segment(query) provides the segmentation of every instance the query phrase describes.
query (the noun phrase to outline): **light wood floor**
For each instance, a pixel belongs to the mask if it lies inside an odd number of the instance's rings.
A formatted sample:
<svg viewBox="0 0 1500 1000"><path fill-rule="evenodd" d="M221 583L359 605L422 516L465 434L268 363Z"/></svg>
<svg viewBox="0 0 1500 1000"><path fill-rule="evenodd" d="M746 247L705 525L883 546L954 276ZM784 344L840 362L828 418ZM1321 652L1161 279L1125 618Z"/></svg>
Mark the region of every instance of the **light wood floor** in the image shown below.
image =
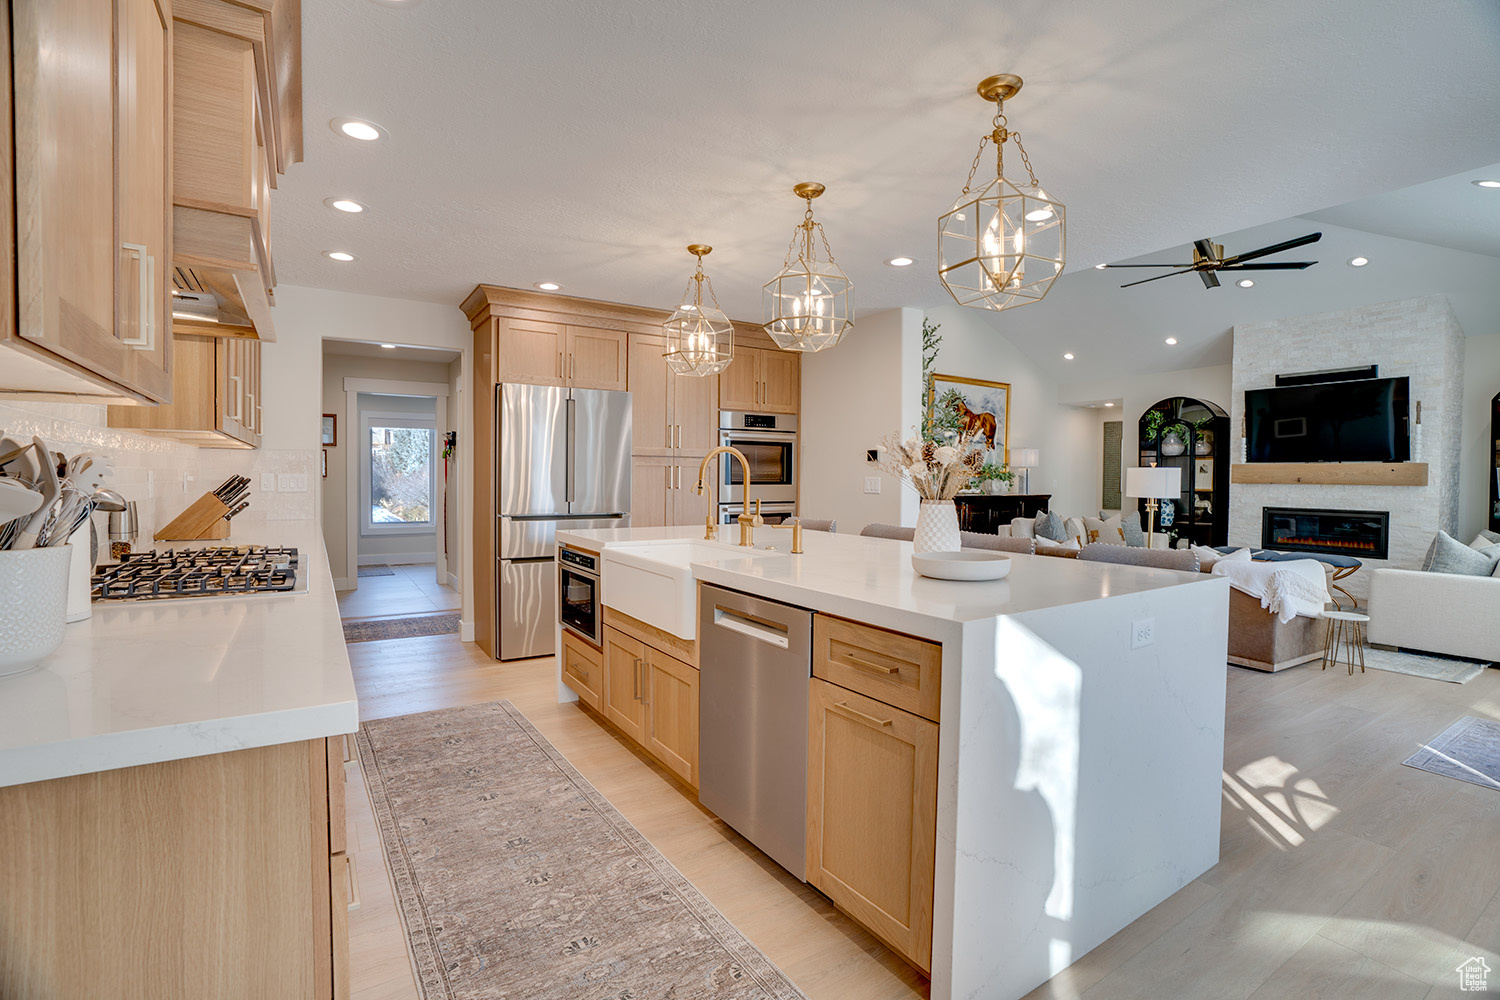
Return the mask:
<svg viewBox="0 0 1500 1000"><path fill-rule="evenodd" d="M437 581L435 568L432 564L390 565L391 575L358 577L356 589L336 593L341 616L347 618L384 617L422 614L440 611L452 611L461 609L461 596L451 587Z"/></svg>
<svg viewBox="0 0 1500 1000"><path fill-rule="evenodd" d="M1400 765L1416 746L1465 714L1500 719L1500 670L1491 670L1464 686L1374 671L1355 677L1300 667L1273 676L1230 666L1221 863L1030 995L1034 998L1101 1000L1192 998L1421 1000L1460 994L1455 966L1478 954L1493 968L1491 988L1500 990L1500 794ZM350 645L363 719L508 698L609 800L812 999L926 997L926 980L700 807L676 781L575 705L557 705L551 658L500 665L451 635ZM417 997L373 820L356 764L351 766L349 817L363 903L350 922L353 996L358 1000Z"/></svg>

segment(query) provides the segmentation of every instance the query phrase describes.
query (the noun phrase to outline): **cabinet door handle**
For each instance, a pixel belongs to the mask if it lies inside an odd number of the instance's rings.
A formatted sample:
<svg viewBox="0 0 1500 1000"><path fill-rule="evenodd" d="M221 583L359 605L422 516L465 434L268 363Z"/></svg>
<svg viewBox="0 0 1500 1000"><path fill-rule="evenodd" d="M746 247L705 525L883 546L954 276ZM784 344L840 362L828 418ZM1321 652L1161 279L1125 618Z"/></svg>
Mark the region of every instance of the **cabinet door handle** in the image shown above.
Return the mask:
<svg viewBox="0 0 1500 1000"><path fill-rule="evenodd" d="M557 357L557 377L562 380L563 377L563 352L559 350Z"/></svg>
<svg viewBox="0 0 1500 1000"><path fill-rule="evenodd" d="M239 422L242 418L242 395L240 389L240 375L227 375L227 382L232 384L227 393L235 408L232 413L226 409L224 419Z"/></svg>
<svg viewBox="0 0 1500 1000"><path fill-rule="evenodd" d="M880 719L855 710L846 703L838 702L831 707L847 716L877 728L890 728L893 724L893 720L887 719Z"/></svg>
<svg viewBox="0 0 1500 1000"><path fill-rule="evenodd" d="M574 377L575 371L575 355L570 353L568 356L568 376L570 380Z"/></svg>
<svg viewBox="0 0 1500 1000"><path fill-rule="evenodd" d="M247 391L245 394L246 398L246 414L248 421L247 427L252 431L258 431L259 419L258 410L256 406L254 394Z"/></svg>
<svg viewBox="0 0 1500 1000"><path fill-rule="evenodd" d="M899 673L899 666L888 666L868 661L850 653L845 653L844 657L850 664L872 672L883 674L892 675Z"/></svg>
<svg viewBox="0 0 1500 1000"><path fill-rule="evenodd" d="M632 700L641 700L640 684L642 660L640 657L635 657L633 661L633 677L634 687Z"/></svg>

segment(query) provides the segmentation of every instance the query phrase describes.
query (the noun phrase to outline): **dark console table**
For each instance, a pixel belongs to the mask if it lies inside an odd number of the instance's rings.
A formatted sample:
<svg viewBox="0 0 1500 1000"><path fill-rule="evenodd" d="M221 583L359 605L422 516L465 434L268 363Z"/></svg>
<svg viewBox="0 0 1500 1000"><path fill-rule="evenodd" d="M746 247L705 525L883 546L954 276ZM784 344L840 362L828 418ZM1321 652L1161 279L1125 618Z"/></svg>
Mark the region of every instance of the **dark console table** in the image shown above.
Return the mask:
<svg viewBox="0 0 1500 1000"><path fill-rule="evenodd" d="M1012 519L1018 517L1032 517L1047 509L1051 494L1024 495L1020 494L990 495L978 494L973 495L965 494L955 498L960 529L979 533L998 534L999 526L1009 524Z"/></svg>

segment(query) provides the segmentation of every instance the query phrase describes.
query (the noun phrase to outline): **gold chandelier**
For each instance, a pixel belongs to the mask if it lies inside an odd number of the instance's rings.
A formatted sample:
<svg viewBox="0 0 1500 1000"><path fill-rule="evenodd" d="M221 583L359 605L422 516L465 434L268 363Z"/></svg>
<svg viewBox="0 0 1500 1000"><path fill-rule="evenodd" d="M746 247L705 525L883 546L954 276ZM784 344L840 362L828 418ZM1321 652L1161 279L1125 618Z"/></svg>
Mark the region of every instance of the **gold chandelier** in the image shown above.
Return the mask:
<svg viewBox="0 0 1500 1000"><path fill-rule="evenodd" d="M853 324L852 284L834 259L822 226L813 219L812 201L826 190L821 183L798 183L792 191L807 202L804 219L795 229L781 271L763 287L764 317L763 329L782 350L813 353L835 346ZM824 259L819 259L814 229L821 242Z"/></svg>
<svg viewBox="0 0 1500 1000"><path fill-rule="evenodd" d="M981 97L996 104L993 131L982 138L963 191L948 212L940 218L939 273L943 285L960 305L1000 311L1043 299L1065 264L1064 206L1041 189L1018 133L1009 130L1002 103L1022 89L1022 78L1008 73L985 78L976 89ZM1003 145L1012 139L1015 143L1030 181L1017 183L1003 176ZM996 178L974 194L975 176L987 141L995 144Z"/></svg>
<svg viewBox="0 0 1500 1000"><path fill-rule="evenodd" d="M713 250L709 245L691 244L686 249L697 258L696 270L689 280L682 303L663 325L665 340L664 358L670 370L679 375L696 376L715 375L727 368L733 359L733 325L718 305L711 282L703 272L702 257ZM706 284L708 292L709 307L704 304L704 288Z"/></svg>

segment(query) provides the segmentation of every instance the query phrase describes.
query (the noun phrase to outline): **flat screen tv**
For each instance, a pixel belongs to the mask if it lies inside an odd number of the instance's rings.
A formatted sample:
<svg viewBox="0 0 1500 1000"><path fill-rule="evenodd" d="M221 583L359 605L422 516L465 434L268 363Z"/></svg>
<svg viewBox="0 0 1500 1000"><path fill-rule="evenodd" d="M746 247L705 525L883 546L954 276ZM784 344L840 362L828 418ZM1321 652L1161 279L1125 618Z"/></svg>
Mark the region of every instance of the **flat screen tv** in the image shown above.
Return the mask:
<svg viewBox="0 0 1500 1000"><path fill-rule="evenodd" d="M1402 462L1410 460L1409 426L1409 381L1407 377L1369 379L1247 390L1247 457L1249 462Z"/></svg>

